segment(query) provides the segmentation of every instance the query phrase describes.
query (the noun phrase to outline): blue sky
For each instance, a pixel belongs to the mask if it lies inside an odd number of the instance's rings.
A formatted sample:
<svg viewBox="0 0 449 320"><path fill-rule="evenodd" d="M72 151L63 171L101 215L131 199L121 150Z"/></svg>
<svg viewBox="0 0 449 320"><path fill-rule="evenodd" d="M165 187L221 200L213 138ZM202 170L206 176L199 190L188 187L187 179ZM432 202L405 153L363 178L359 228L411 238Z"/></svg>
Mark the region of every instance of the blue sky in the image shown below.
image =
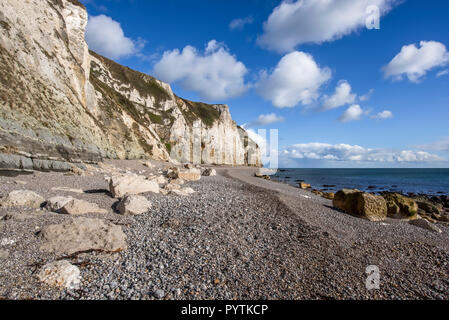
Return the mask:
<svg viewBox="0 0 449 320"><path fill-rule="evenodd" d="M271 0L193 0L189 1L165 0L80 0L86 5L90 18L86 38L90 47L96 51L134 69L150 74L170 83L175 93L187 99L228 104L234 120L248 129L254 137L259 128L279 130L279 153L281 166L336 167L449 167L449 132L447 122L449 118L449 32L449 1L391 0L337 0L324 2L320 0L275 1ZM380 29L366 29L365 20L371 17L365 10L374 3L380 11Z"/></svg>

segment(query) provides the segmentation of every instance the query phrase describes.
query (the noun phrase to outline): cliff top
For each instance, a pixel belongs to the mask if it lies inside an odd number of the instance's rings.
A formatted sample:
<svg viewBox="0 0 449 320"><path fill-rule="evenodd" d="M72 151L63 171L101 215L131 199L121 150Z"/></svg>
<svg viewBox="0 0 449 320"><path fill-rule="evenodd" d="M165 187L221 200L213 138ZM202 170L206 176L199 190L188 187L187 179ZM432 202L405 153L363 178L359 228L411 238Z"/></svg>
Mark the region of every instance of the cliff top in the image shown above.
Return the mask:
<svg viewBox="0 0 449 320"><path fill-rule="evenodd" d="M80 2L77 0L66 0L69 2L84 9L86 9L84 5ZM63 7L63 3L62 0L51 0L54 4L59 5L61 7Z"/></svg>
<svg viewBox="0 0 449 320"><path fill-rule="evenodd" d="M134 70L128 67L119 64L91 50L90 49L90 54L104 63L108 68L114 78L138 91L140 95L144 97L151 96L155 97L158 102L171 99L170 93L167 92L160 84L159 80L151 76ZM214 105L201 102L195 102L175 96L177 99L182 101L190 110L184 114L186 116L187 120L192 122L198 119L201 119L203 123L210 127L214 122L219 119L221 112L214 107Z"/></svg>

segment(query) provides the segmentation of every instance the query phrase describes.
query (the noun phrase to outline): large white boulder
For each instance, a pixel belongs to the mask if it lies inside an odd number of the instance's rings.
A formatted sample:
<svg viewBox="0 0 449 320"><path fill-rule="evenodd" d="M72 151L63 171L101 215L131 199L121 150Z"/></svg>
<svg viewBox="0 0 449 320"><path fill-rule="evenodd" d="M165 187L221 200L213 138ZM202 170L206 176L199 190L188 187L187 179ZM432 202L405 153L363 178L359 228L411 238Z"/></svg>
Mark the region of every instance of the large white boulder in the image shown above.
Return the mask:
<svg viewBox="0 0 449 320"><path fill-rule="evenodd" d="M75 199L72 197L56 196L47 200L45 205L45 209L46 209L53 212L58 212L69 202L73 199Z"/></svg>
<svg viewBox="0 0 449 320"><path fill-rule="evenodd" d="M145 196L135 195L131 195L124 197L119 203L117 207L117 208L121 214L126 215L139 215L144 213L148 211L151 207L151 202L144 197Z"/></svg>
<svg viewBox="0 0 449 320"><path fill-rule="evenodd" d="M78 289L81 279L80 272L79 268L73 265L65 260L61 260L63 261L58 261L47 264L42 267L37 276L39 280L51 286L62 287L69 289Z"/></svg>
<svg viewBox="0 0 449 320"><path fill-rule="evenodd" d="M118 198L122 197L126 195L134 195L148 192L159 193L159 186L157 182L145 179L146 177L133 174L126 174L128 175L114 176L110 179L109 188L110 192L114 198Z"/></svg>
<svg viewBox="0 0 449 320"><path fill-rule="evenodd" d="M49 252L55 252L59 254L72 254L91 250L95 250L109 252L118 252L127 249L126 237L121 227L110 222L100 219L94 219L81 217L59 224L51 225L44 228L41 232L41 236L44 242L40 249Z"/></svg>
<svg viewBox="0 0 449 320"><path fill-rule="evenodd" d="M1 206L6 207L24 206L34 208L40 208L41 204L44 202L44 198L32 191L26 190L16 190L11 192L0 202Z"/></svg>

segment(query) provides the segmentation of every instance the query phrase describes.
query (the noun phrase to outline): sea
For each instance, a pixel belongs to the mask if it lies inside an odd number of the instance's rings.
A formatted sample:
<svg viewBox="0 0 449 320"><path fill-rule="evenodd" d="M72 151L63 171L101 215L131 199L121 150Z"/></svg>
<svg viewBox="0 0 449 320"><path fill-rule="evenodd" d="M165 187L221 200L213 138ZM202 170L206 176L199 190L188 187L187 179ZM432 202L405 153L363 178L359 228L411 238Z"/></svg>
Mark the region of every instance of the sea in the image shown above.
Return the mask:
<svg viewBox="0 0 449 320"><path fill-rule="evenodd" d="M283 169L279 169L277 173L271 177L272 180L286 183L297 186L302 181L311 184L312 188L332 192L347 188L351 189L355 188L362 191L377 192L389 191L393 192L435 195L449 195L449 169L316 169L287 168Z"/></svg>

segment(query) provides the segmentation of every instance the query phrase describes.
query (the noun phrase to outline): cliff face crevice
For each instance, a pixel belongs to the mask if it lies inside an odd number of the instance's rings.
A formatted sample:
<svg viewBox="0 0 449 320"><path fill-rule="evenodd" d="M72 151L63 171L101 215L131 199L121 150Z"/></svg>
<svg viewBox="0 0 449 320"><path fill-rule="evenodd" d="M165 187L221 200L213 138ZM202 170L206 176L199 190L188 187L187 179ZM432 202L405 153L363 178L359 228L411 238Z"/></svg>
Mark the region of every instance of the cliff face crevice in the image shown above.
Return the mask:
<svg viewBox="0 0 449 320"><path fill-rule="evenodd" d="M87 13L83 5L75 0L32 0L28 1L0 0L0 67L2 71L0 79L0 167L38 168L43 162L50 161L46 166L52 166L51 161L65 162L95 162L105 158L134 159L147 158L170 161L239 165L260 165L259 149L232 120L228 107L224 105L211 105L189 101L175 96L169 85L152 77L129 69L88 50L84 37L87 20Z"/></svg>

